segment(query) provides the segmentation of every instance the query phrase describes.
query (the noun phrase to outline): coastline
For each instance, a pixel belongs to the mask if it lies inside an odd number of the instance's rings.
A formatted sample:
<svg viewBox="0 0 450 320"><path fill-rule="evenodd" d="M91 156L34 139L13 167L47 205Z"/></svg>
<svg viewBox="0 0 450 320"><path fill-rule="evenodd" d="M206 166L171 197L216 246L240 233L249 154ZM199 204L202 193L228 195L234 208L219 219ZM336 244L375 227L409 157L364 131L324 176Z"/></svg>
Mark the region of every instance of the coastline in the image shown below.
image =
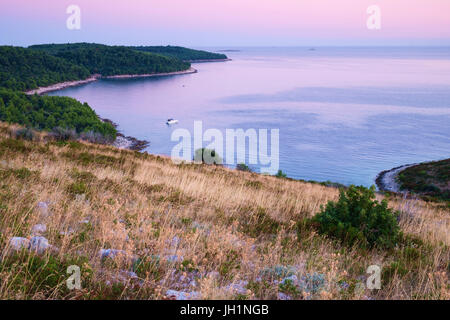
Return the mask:
<svg viewBox="0 0 450 320"><path fill-rule="evenodd" d="M36 94L41 95L50 92L61 90L70 87L78 86L81 85L86 84L97 81L101 76L97 74L95 74L84 80L70 81L59 83L50 86L44 87L40 87L36 89L30 90L25 92L26 95L32 95Z"/></svg>
<svg viewBox="0 0 450 320"><path fill-rule="evenodd" d="M70 81L54 84L50 86L44 87L40 87L36 89L30 90L25 92L25 94L30 95L36 94L41 95L50 92L61 90L66 88L78 86L86 84L97 81L100 79L125 79L138 78L157 77L178 75L189 74L197 73L199 71L191 67L187 70L165 73L142 74L132 75L123 75L107 76L103 76L99 74L95 74L84 80Z"/></svg>
<svg viewBox="0 0 450 320"><path fill-rule="evenodd" d="M205 59L191 60L187 60L184 62L195 63L200 63L217 62L225 62L232 61L232 59L228 58L224 59Z"/></svg>
<svg viewBox="0 0 450 320"><path fill-rule="evenodd" d="M95 74L88 78L83 80L71 81L60 83L45 87L41 87L31 90L25 92L25 94L30 95L36 94L41 95L50 92L61 90L66 88L78 86L94 82L100 79L128 79L137 78L158 77L180 75L197 73L199 71L191 67L186 70L167 73L127 75L108 76L104 77L99 74ZM145 140L140 140L134 137L129 136L128 137L118 131L116 140L110 144L120 149L127 149L135 151L141 151L147 148L150 144L150 142ZM103 119L99 117L101 121L110 123L117 129L119 125L108 119Z"/></svg>
<svg viewBox="0 0 450 320"><path fill-rule="evenodd" d="M116 138L116 140L109 144L120 149L126 149L136 151L141 151L147 148L150 144L150 142L145 140L140 140L134 137L129 136L125 136L125 135L118 131ZM113 126L118 130L118 124L109 119L99 118L100 120L104 122L109 123Z"/></svg>
<svg viewBox="0 0 450 320"><path fill-rule="evenodd" d="M378 174L375 181L377 186L380 191L384 191L398 193L405 193L400 190L400 187L396 180L397 177L399 173L408 168L416 165L418 164L410 164L408 165L404 165L388 170L383 171Z"/></svg>
<svg viewBox="0 0 450 320"><path fill-rule="evenodd" d="M126 79L137 78L158 77L169 76L178 75L191 74L196 73L199 71L194 68L190 67L190 68L186 70L173 72L163 73L144 74L132 75L118 75L101 77L101 79Z"/></svg>

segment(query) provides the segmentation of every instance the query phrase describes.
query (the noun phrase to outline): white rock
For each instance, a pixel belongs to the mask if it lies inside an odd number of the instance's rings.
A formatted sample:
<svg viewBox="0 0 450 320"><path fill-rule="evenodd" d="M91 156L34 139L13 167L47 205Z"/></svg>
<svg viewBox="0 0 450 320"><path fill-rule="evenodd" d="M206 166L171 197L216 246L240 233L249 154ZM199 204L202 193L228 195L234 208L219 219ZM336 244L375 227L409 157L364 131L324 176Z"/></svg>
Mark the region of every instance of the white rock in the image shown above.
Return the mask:
<svg viewBox="0 0 450 320"><path fill-rule="evenodd" d="M176 300L196 300L200 299L200 295L199 292L185 292L173 290L169 290L165 293L167 297L172 298Z"/></svg>
<svg viewBox="0 0 450 320"><path fill-rule="evenodd" d="M238 281L240 282L230 284L224 287L223 289L227 291L230 291L237 294L246 294L248 290L246 287L248 285L248 281Z"/></svg>
<svg viewBox="0 0 450 320"><path fill-rule="evenodd" d="M126 256L126 252L122 250L112 249L101 249L100 251L100 255L102 259L107 258L114 258L119 255Z"/></svg>
<svg viewBox="0 0 450 320"><path fill-rule="evenodd" d="M14 237L10 239L10 246L12 249L17 251L22 249L24 248L28 248L29 246L30 241L28 239L21 237Z"/></svg>
<svg viewBox="0 0 450 320"><path fill-rule="evenodd" d="M101 259L109 258L113 259L117 257L118 256L128 260L132 262L133 263L137 261L138 259L139 258L135 255L128 254L127 252L123 250L113 249L101 249L99 253Z"/></svg>
<svg viewBox="0 0 450 320"><path fill-rule="evenodd" d="M31 238L29 248L32 251L34 251L38 253L42 253L51 247L48 241L45 237L40 236L36 236Z"/></svg>
<svg viewBox="0 0 450 320"><path fill-rule="evenodd" d="M292 300L292 298L288 295L284 293L280 292L278 292L277 296L278 300Z"/></svg>
<svg viewBox="0 0 450 320"><path fill-rule="evenodd" d="M32 235L34 236L41 235L46 232L46 225L44 224L38 224L34 226L33 225L32 231Z"/></svg>

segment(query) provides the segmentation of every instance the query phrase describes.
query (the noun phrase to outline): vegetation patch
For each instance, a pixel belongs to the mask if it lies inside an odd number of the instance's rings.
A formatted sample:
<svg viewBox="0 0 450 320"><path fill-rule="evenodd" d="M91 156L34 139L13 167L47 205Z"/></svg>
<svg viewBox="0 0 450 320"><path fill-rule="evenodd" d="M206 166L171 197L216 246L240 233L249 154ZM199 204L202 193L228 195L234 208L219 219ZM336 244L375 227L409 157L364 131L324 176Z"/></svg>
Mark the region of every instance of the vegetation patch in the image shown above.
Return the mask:
<svg viewBox="0 0 450 320"><path fill-rule="evenodd" d="M266 235L274 235L278 233L281 227L281 223L269 216L264 208L258 208L255 213L248 208L243 210L243 212L240 226L242 232L250 236L255 238Z"/></svg>
<svg viewBox="0 0 450 320"><path fill-rule="evenodd" d="M420 195L431 200L439 200L450 201L450 159L445 159L447 160L425 163L407 168L398 174L398 179L400 183L400 190L409 191Z"/></svg>
<svg viewBox="0 0 450 320"><path fill-rule="evenodd" d="M113 125L106 122L102 122L94 111L87 103L83 104L73 98L65 97L29 95L25 95L24 93L11 91L0 87L0 121L11 123L15 123L38 130L53 131L53 136L59 140L77 139L78 134L86 134L90 132L96 133L114 140L116 137L117 132Z"/></svg>
<svg viewBox="0 0 450 320"><path fill-rule="evenodd" d="M398 213L388 208L388 203L384 199L380 204L375 198L375 187L373 186L369 189L362 187L351 186L346 190L341 190L339 200L336 202L330 201L325 208L312 219L312 221L320 233L336 238L351 246L356 243L364 247L370 247L391 248L395 246L400 238L400 229L398 225L397 218Z"/></svg>
<svg viewBox="0 0 450 320"><path fill-rule="evenodd" d="M110 166L116 166L120 165L124 162L124 158L117 158L113 156L110 156L102 154L95 154L87 152L77 153L69 152L61 154L66 158L76 162L84 166L94 165L105 166L103 167Z"/></svg>

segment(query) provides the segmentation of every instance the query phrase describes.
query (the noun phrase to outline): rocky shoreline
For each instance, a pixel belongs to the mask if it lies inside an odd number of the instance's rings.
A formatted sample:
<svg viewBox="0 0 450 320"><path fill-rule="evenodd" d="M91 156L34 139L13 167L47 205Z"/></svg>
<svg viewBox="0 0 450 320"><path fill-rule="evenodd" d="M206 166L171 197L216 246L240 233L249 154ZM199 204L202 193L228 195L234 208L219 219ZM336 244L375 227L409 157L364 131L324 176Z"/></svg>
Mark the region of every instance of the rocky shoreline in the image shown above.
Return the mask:
<svg viewBox="0 0 450 320"><path fill-rule="evenodd" d="M184 62L195 63L199 63L216 62L224 62L231 61L233 60L228 58L226 59L206 59L192 60L188 60Z"/></svg>
<svg viewBox="0 0 450 320"><path fill-rule="evenodd" d="M186 70L173 72L163 73L144 74L132 75L119 75L100 77L103 79L125 79L138 78L157 77L168 76L179 75L197 73L198 71L192 67Z"/></svg>
<svg viewBox="0 0 450 320"><path fill-rule="evenodd" d="M134 137L129 136L125 136L125 135L119 132L118 131L116 139L112 144L113 146L118 148L121 149L126 149L136 151L141 151L147 148L150 144L150 142L145 140L140 140ZM118 125L111 120L107 119L103 119L99 118L104 122L105 122L109 123L114 126L117 131Z"/></svg>
<svg viewBox="0 0 450 320"><path fill-rule="evenodd" d="M45 87L40 87L36 89L30 90L25 92L25 94L30 95L35 95L33 94L41 95L50 92L61 90L70 87L78 86L86 84L97 81L102 76L97 74L83 80L73 81L64 82Z"/></svg>
<svg viewBox="0 0 450 320"><path fill-rule="evenodd" d="M61 90L66 88L78 86L94 82L100 79L123 79L140 78L155 77L179 75L197 73L198 71L191 67L191 68L181 71L166 73L131 75L103 76L99 74L95 74L88 78L83 80L63 82L64 83L59 83L46 87L41 87L25 92L25 94L30 95L36 94L41 95L50 92ZM119 132L118 131L116 139L112 144L114 146L121 149L127 149L137 151L141 151L147 148L150 144L150 142L145 140L140 140L134 137L126 136ZM108 119L103 119L99 117L101 121L110 123L117 129L119 125Z"/></svg>
<svg viewBox="0 0 450 320"><path fill-rule="evenodd" d="M375 181L377 186L380 191L385 191L397 193L402 193L402 192L399 185L396 180L399 173L404 170L417 164L410 164L408 165L403 165L389 170L383 171L379 173Z"/></svg>
<svg viewBox="0 0 450 320"><path fill-rule="evenodd" d="M103 76L99 74L95 74L88 78L83 80L73 81L64 82L45 87L40 87L36 89L30 90L25 92L25 94L30 95L36 94L41 95L50 92L61 90L66 88L78 86L86 84L97 81L100 79L125 79L138 78L157 77L179 75L197 73L198 71L192 67L186 70L173 72L163 73L144 74L130 75L121 75L107 76Z"/></svg>

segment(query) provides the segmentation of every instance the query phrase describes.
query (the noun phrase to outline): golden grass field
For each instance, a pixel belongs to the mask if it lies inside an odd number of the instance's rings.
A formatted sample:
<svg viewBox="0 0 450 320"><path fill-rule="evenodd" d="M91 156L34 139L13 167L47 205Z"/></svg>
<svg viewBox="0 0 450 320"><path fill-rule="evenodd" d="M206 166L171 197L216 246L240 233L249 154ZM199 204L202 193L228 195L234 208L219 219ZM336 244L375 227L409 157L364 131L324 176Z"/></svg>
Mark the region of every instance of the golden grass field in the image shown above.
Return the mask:
<svg viewBox="0 0 450 320"><path fill-rule="evenodd" d="M14 128L0 122L0 299L174 299L171 289L197 299L275 299L289 296L293 299L449 299L450 218L449 209L445 205L391 196L389 202L391 207L401 211L400 224L409 241L389 250L350 248L309 230L298 230L297 222L306 217L313 217L328 200L337 200L339 190L321 185L232 170L216 166L189 164L176 165L166 158L98 145L77 142L63 143L52 141L43 133L36 135L35 141L14 140ZM26 249L14 250L9 239L15 237L31 238L33 225L45 225L45 230L35 233L45 237L52 247L35 254ZM308 279L314 275L323 280L315 286L301 290L277 283L287 270L301 279ZM367 268L371 265L382 266L381 290L364 289ZM77 264L81 269L82 289L68 290L66 268ZM117 249L117 256L101 259L100 249Z"/></svg>

